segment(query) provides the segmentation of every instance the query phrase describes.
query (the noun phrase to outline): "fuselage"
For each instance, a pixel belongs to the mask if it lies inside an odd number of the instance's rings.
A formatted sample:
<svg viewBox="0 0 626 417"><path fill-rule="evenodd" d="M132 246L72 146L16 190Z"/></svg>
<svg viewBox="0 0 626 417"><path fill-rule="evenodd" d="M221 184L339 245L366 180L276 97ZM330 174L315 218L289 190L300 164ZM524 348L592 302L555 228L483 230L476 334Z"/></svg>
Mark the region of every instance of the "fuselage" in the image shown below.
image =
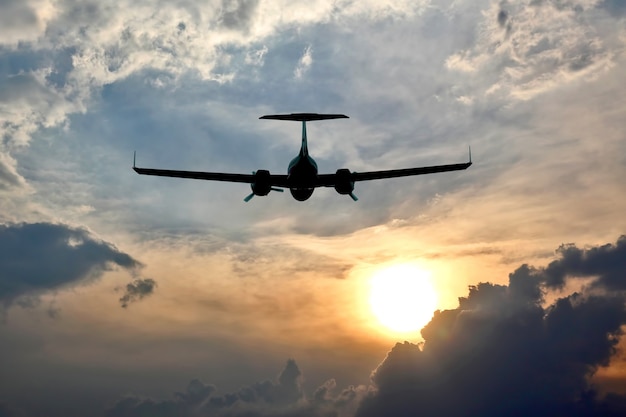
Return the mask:
<svg viewBox="0 0 626 417"><path fill-rule="evenodd" d="M311 197L314 191L318 170L317 164L308 154L305 147L303 153L303 149L301 149L300 154L291 161L288 167L288 182L290 191L293 197L299 201L304 201Z"/></svg>
<svg viewBox="0 0 626 417"><path fill-rule="evenodd" d="M299 154L295 158L290 161L288 168L288 185L293 198L299 201L304 201L310 198L314 191L318 172L318 168L316 163L313 158L309 156L308 151L306 128L306 121L302 121L302 142Z"/></svg>

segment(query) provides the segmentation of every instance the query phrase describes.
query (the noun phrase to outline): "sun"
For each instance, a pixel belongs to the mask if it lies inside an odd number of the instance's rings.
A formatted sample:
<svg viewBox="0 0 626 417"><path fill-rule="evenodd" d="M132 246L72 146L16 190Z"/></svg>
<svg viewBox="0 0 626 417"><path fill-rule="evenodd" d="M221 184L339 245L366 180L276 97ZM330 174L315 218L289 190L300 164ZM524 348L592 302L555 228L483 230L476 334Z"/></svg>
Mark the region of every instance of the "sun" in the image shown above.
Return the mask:
<svg viewBox="0 0 626 417"><path fill-rule="evenodd" d="M437 294L431 282L430 273L414 264L397 264L377 271L371 278L370 297L369 299L371 310L381 324L389 330L396 332L411 332L419 330L429 322L437 305L438 299Z"/></svg>

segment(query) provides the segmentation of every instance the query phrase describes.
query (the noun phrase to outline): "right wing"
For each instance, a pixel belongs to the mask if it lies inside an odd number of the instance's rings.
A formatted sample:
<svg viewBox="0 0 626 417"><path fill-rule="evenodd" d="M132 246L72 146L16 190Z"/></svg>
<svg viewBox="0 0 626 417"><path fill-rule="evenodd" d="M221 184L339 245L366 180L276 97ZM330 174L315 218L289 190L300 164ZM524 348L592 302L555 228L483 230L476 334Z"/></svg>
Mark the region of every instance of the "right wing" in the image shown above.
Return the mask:
<svg viewBox="0 0 626 417"><path fill-rule="evenodd" d="M461 170L465 170L472 165L471 156L471 149L469 162L462 163L442 165L400 169L376 171L360 172L351 172L346 179L353 182L410 176L421 175ZM334 187L337 183L337 174L323 174L318 176L318 180L317 187Z"/></svg>
<svg viewBox="0 0 626 417"><path fill-rule="evenodd" d="M469 162L464 163L422 167L402 169L389 170L365 172L356 172L352 173L352 177L353 181L360 181L371 180L409 176L437 173L467 169L473 163Z"/></svg>

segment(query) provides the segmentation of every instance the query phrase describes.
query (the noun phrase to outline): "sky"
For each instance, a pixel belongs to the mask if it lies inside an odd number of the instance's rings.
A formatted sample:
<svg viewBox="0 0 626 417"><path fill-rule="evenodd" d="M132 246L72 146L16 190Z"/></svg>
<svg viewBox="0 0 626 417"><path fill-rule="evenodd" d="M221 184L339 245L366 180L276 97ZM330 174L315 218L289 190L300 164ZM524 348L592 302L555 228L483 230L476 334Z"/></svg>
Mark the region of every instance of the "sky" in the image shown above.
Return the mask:
<svg viewBox="0 0 626 417"><path fill-rule="evenodd" d="M114 3L73 0L0 0L0 417L261 416L265 417L472 416L626 415L626 341L622 340L626 316L626 85L626 3L619 0L438 1L122 0ZM466 162L471 145L473 165L466 171L357 183L358 203L329 189L318 189L306 203L276 192L244 202L248 185L141 176L132 171L133 151L141 167L243 173L264 169L283 175L300 146L300 127L294 122L259 120L260 115L294 112L343 113L350 118L308 123L309 150L323 174L342 168L361 171ZM433 285L436 306L423 330L397 331L382 324L369 305L372 276L409 264ZM405 291L416 305L426 304L420 290Z"/></svg>

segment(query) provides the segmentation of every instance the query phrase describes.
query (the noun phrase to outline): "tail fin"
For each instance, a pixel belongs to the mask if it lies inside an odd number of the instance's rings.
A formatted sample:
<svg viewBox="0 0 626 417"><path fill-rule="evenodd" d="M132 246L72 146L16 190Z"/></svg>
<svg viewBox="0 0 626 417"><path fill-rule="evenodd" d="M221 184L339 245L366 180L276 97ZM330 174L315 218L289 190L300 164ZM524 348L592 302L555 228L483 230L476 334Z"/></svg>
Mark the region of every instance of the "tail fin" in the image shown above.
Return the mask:
<svg viewBox="0 0 626 417"><path fill-rule="evenodd" d="M306 128L306 121L302 121L302 141L300 154L304 156L308 155L307 135Z"/></svg>

